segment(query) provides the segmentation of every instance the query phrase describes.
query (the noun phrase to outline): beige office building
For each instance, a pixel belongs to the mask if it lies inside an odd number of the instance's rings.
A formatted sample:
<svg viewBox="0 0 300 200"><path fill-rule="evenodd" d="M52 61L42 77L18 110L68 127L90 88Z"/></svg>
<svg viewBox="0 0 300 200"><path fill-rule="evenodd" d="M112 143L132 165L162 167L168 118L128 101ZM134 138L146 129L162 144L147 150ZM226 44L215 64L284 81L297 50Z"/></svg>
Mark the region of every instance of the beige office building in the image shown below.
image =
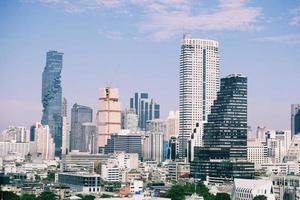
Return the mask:
<svg viewBox="0 0 300 200"><path fill-rule="evenodd" d="M97 124L98 134L97 143L98 147L103 147L106 145L107 141L112 133L117 133L120 131L121 127L121 106L119 100L119 92L117 88L114 88L106 87L101 89L100 90L99 105L99 109L97 113Z"/></svg>

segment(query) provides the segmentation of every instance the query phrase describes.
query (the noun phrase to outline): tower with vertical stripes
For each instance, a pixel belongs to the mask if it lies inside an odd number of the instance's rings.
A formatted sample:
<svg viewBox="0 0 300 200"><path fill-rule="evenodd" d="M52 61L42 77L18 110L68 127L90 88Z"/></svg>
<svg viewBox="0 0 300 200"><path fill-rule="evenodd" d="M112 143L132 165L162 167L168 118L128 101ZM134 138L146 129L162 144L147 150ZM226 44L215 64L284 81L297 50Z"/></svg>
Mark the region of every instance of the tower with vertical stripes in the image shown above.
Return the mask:
<svg viewBox="0 0 300 200"><path fill-rule="evenodd" d="M187 154L187 144L193 130L196 126L203 125L206 121L212 105L217 96L217 92L220 86L219 63L219 43L213 40L199 39L195 39L189 38L184 35L184 36L181 42L180 69L179 99L179 157L185 158ZM203 133L199 136L202 137Z"/></svg>

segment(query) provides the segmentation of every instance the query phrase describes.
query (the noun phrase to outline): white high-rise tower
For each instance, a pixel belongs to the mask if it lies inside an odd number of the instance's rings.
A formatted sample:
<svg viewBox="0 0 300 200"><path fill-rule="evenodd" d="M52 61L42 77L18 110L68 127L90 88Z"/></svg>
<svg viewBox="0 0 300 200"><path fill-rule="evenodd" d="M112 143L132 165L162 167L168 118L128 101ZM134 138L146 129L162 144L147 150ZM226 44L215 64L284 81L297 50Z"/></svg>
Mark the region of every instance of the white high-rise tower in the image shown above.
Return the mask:
<svg viewBox="0 0 300 200"><path fill-rule="evenodd" d="M187 153L187 143L190 138L191 134L197 123L202 125L206 120L215 99L220 86L219 63L219 52L218 48L219 46L218 42L213 40L197 39L188 38L184 35L181 45L180 66L180 85L179 108L180 115L179 120L179 156L182 158L186 157ZM203 133L201 133L200 136L201 138Z"/></svg>

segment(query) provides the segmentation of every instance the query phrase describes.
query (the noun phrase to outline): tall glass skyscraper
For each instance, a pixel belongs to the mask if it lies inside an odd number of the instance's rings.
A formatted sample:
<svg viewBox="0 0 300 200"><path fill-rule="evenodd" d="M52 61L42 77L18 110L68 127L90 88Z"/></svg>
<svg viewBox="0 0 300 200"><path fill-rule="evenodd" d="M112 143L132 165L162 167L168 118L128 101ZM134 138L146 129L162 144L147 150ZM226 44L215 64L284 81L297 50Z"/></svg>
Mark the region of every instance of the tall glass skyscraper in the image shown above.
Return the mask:
<svg viewBox="0 0 300 200"><path fill-rule="evenodd" d="M230 75L225 78L221 79L221 89L218 93L218 97L211 108L211 114L208 115L208 121L204 125L204 130L203 141L204 147L209 147L209 149L215 149L208 155L210 159L238 159L247 160L247 78L243 76L238 74L239 75ZM224 153L224 157L217 153L217 149L222 153ZM225 157L228 155L230 157Z"/></svg>
<svg viewBox="0 0 300 200"><path fill-rule="evenodd" d="M135 93L135 94L134 98L130 98L130 109L135 109L135 111L138 116L138 125L141 130L145 130L146 128L146 124L148 120L159 119L160 117L160 105L156 103L153 99L150 99L148 93Z"/></svg>
<svg viewBox="0 0 300 200"><path fill-rule="evenodd" d="M54 138L55 148L55 156L61 156L62 136L62 96L61 77L61 73L63 65L63 53L55 51L48 51L46 57L46 65L43 72L42 79L42 99L43 111L41 123L44 125L48 125L52 136Z"/></svg>
<svg viewBox="0 0 300 200"><path fill-rule="evenodd" d="M71 124L70 143L70 149L73 150L82 150L81 144L84 140L85 142L85 137L89 137L89 135L82 135L84 134L82 130L82 124L88 122L92 122L93 116L93 112L92 108L85 106L79 105L76 103L75 103L72 108L71 113Z"/></svg>
<svg viewBox="0 0 300 200"><path fill-rule="evenodd" d="M211 107L216 98L220 83L219 72L219 46L218 41L201 39L194 39L184 36L184 37L181 43L180 68L179 101L179 157L183 158L187 156L187 144L196 125L197 124L201 125L200 130L203 130L202 126L205 121L207 121L207 116L210 112ZM202 132L199 134L202 136Z"/></svg>
<svg viewBox="0 0 300 200"><path fill-rule="evenodd" d="M298 134L300 134L300 104L292 104L291 109L291 130L292 136Z"/></svg>
<svg viewBox="0 0 300 200"><path fill-rule="evenodd" d="M247 162L247 78L239 74L233 74L221 79L221 87L213 106L211 108L211 112L208 116L208 121L204 124L203 147L195 147L195 161L191 163L191 172L195 178L206 179L207 175L211 180L226 181L233 181L233 178L253 178L254 174L254 164Z"/></svg>

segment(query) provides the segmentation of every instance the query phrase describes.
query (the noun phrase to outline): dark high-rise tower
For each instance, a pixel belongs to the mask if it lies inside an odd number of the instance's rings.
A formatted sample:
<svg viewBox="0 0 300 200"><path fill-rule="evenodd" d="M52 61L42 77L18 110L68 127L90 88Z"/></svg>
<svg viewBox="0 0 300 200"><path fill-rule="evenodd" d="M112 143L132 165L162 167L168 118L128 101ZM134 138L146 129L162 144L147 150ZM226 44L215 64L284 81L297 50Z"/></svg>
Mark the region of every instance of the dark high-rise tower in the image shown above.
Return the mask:
<svg viewBox="0 0 300 200"><path fill-rule="evenodd" d="M300 134L300 104L292 104L291 109L291 130L292 136L298 134Z"/></svg>
<svg viewBox="0 0 300 200"><path fill-rule="evenodd" d="M247 159L247 78L243 76L239 75L230 75L221 80L221 88L217 95L217 98L211 108L211 112L208 116L208 121L204 125L203 145L209 149L214 149L208 156L212 159ZM213 154L216 149L225 154L223 156L219 153Z"/></svg>
<svg viewBox="0 0 300 200"><path fill-rule="evenodd" d="M253 178L254 174L254 164L247 162L247 78L239 74L230 75L225 78L221 79L221 88L217 95L217 98L211 108L211 112L208 116L208 121L204 124L203 147L195 147L195 161L191 162L191 174L196 178L206 179L208 176L212 182L212 180L221 181L231 181L235 178Z"/></svg>
<svg viewBox="0 0 300 200"><path fill-rule="evenodd" d="M48 51L46 58L46 65L43 72L42 79L42 97L43 113L41 123L44 125L48 125L50 129L51 134L54 139L55 147L55 155L59 157L61 153L62 137L62 95L61 78L61 74L63 63L63 53L55 51Z"/></svg>

